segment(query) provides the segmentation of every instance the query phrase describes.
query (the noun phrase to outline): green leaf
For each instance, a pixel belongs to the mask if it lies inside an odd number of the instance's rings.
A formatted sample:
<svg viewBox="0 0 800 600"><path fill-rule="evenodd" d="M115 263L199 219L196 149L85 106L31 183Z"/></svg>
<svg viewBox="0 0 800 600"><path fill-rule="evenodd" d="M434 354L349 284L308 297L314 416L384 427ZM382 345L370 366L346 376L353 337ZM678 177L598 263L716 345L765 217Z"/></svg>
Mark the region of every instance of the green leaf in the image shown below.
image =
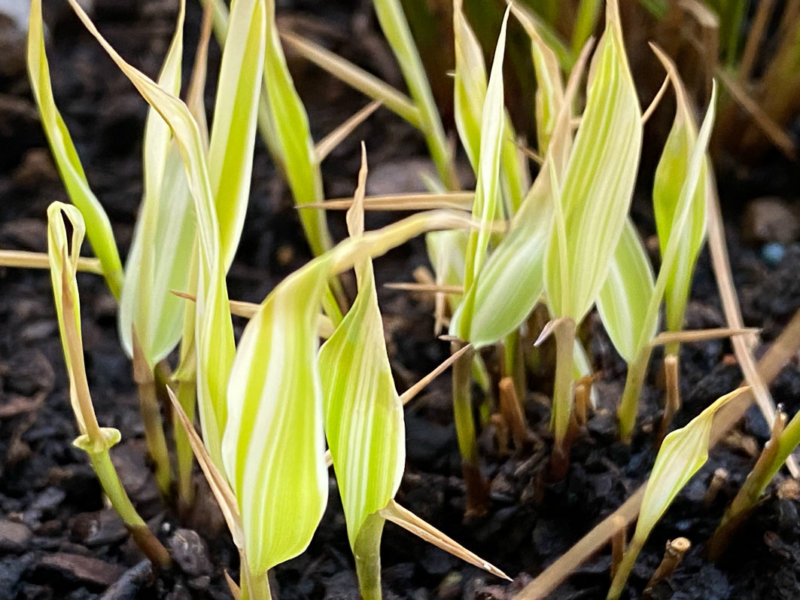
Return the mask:
<svg viewBox="0 0 800 600"><path fill-rule="evenodd" d="M388 357L371 264L367 263L360 270L359 292L351 309L320 351L319 360L325 399L325 428L344 509L351 547L355 548L356 539L368 516L385 507L394 496L399 486L405 463L405 442L402 404L395 389Z"/></svg>
<svg viewBox="0 0 800 600"><path fill-rule="evenodd" d="M588 53L585 49L575 64L567 88L560 101L559 113L552 130L552 137L543 167L511 222L510 232L504 236L482 270L475 291L475 302L471 317L466 312L463 303L455 313L451 325L451 331L469 330L469 341L477 347L492 344L510 333L524 321L541 297L544 287L544 259L554 220L554 205L552 197L557 190L556 174L565 171L572 142L570 123L570 105L583 72ZM471 318L471 323L467 325L460 322L465 318Z"/></svg>
<svg viewBox="0 0 800 600"><path fill-rule="evenodd" d="M259 576L275 565L299 554L306 548L321 518L327 501L328 479L324 456L322 389L317 362L318 334L318 315L332 265L331 254L326 254L310 263L281 282L265 300L247 326L240 342L231 372L227 393L229 409L222 445L223 462L238 503L245 535L245 555L251 572Z"/></svg>
<svg viewBox="0 0 800 600"><path fill-rule="evenodd" d="M455 53L454 98L455 121L459 136L473 169L478 170L481 132L481 121L487 86L487 77L482 48L472 29L468 23L462 9L463 0L455 0L453 11L453 18Z"/></svg>
<svg viewBox="0 0 800 600"><path fill-rule="evenodd" d="M502 73L508 17L508 10L504 17L496 48L481 120L481 137L476 189L472 212L475 219L480 221L482 226L480 230L470 232L467 248L464 281L464 286L467 291L463 300L461 309L464 313L456 330L451 323L451 332L463 339L469 339L477 282L487 254L491 235L490 226L498 215L500 187L499 182L502 143L505 129L504 90Z"/></svg>
<svg viewBox="0 0 800 600"><path fill-rule="evenodd" d="M660 248L663 256L673 235L679 240L680 249L674 262L669 269L664 295L666 310L666 325L668 330L675 331L682 329L684 316L694 267L705 237L708 176L708 159L703 157L701 171L691 198L687 220L680 229L676 228L676 217L683 186L688 174L689 163L697 137L697 130L688 96L674 64L668 56L653 45L654 50L669 74L676 96L676 115L656 170L653 192L653 203Z"/></svg>
<svg viewBox="0 0 800 600"><path fill-rule="evenodd" d="M460 0L454 3L455 72L454 87L455 119L460 138L474 170L479 169L479 158L482 114L487 88L486 71L481 46L463 14ZM505 135L502 141L502 157L501 182L506 211L510 214L514 214L520 206L529 185L525 164L515 143L515 134L510 118L506 112L504 116Z"/></svg>
<svg viewBox="0 0 800 600"><path fill-rule="evenodd" d="M674 270L682 261L681 254L685 249L684 237L688 236L688 227L691 222L693 211L696 206L696 195L698 188L707 176L706 167L706 154L716 112L716 84L714 83L709 105L700 130L691 151L673 215L671 233L662 256L662 263L656 280L654 292L648 307L647 323L657 321L660 303ZM650 342L650 339L644 339L639 343L642 347ZM643 338L649 331L649 326L642 331Z"/></svg>
<svg viewBox="0 0 800 600"><path fill-rule="evenodd" d="M625 224L635 182L642 139L641 113L635 87L627 62L616 0L607 3L606 30L595 53L589 79L587 103L563 179L561 192L558 196L559 208L564 220L564 230L555 227L551 238L545 265L545 282L549 303L555 315L569 317L579 323L592 306L603 284Z"/></svg>
<svg viewBox="0 0 800 600"><path fill-rule="evenodd" d="M249 198L258 107L265 64L265 45L271 61L278 59L269 53L267 42L268 21L266 0L238 0L233 3L228 23L226 42L223 49L208 150L208 172L219 225L223 264L227 270L232 262L239 242ZM293 155L291 160L299 160Z"/></svg>
<svg viewBox="0 0 800 600"><path fill-rule="evenodd" d="M635 361L641 349L639 345L643 337L653 338L657 331L657 321L646 322L648 305L654 291L654 274L645 250L633 223L628 219L611 263L606 280L597 298L597 308L604 326L618 352L629 364ZM644 327L649 327L647 336L642 335Z"/></svg>
<svg viewBox="0 0 800 600"><path fill-rule="evenodd" d="M638 554L652 530L675 498L692 477L707 462L709 441L714 415L726 404L743 393L748 392L750 388L744 387L719 398L685 426L668 434L664 439L647 482L634 535L614 578L608 598L617 598L621 592Z"/></svg>
<svg viewBox="0 0 800 600"><path fill-rule="evenodd" d="M537 88L535 98L535 120L537 131L538 149L541 155L545 155L548 149L551 137L556 124L556 120L564 104L564 86L557 56L550 46L545 42L540 33L540 28L534 16L527 10L516 4L512 4L512 11L523 26L531 41L532 56L536 77Z"/></svg>
<svg viewBox="0 0 800 600"><path fill-rule="evenodd" d="M371 260L360 260L355 266L358 290L354 305L319 352L319 364L324 392L325 429L342 500L351 547L358 558L360 543L375 544L363 541L365 537L379 541L382 527L378 522L366 523L369 517L385 507L394 497L399 486L405 464L405 439L402 403L396 391L387 352ZM348 228L351 238L361 238L364 227L364 200L367 170L365 152L362 144L362 166L354 202L347 215ZM373 571L379 572L379 553L372 557Z"/></svg>
<svg viewBox="0 0 800 600"><path fill-rule="evenodd" d="M101 262L107 283L113 295L118 298L121 290L123 275L122 265L108 217L97 199L91 190L73 142L54 100L44 42L41 0L31 0L27 49L27 63L32 92L38 106L42 124L58 169L72 203L80 209L85 218L89 240L96 255Z"/></svg>
<svg viewBox="0 0 800 600"><path fill-rule="evenodd" d="M267 0L267 37L264 87L269 108L271 125L280 153L278 159L285 173L295 201L299 205L321 202L324 198L320 170L314 152L314 146L305 109L297 93L285 60L275 19L275 0ZM324 211L302 210L299 215L314 255L319 255L332 246Z"/></svg>

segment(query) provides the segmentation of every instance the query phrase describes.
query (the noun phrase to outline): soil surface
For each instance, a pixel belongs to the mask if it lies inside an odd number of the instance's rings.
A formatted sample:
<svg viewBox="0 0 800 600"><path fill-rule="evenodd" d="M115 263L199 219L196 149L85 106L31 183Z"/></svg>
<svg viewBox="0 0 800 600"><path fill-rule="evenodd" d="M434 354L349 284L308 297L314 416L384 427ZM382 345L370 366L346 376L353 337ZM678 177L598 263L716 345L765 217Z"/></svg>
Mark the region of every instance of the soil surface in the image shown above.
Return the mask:
<svg viewBox="0 0 800 600"><path fill-rule="evenodd" d="M133 545L120 521L107 506L84 454L70 444L76 435L48 275L44 272L0 268L0 599L230 599L223 572L236 575L238 557L199 473L199 504L181 519L161 503L144 457L143 433L130 365L117 340L115 303L100 277L79 275L88 376L100 423L120 429L123 441L111 452L133 501L176 558L176 568L155 573ZM464 488L451 413L449 376L442 377L406 408L408 465L397 501L516 578L509 585L453 558L389 524L382 543L385 599L507 599L625 500L646 478L655 458L652 433L660 418L659 353L646 385L636 437L630 447L617 442L613 407L622 390L626 368L593 315L584 328L597 376L598 407L574 445L570 470L564 481L549 485L543 478L549 447L548 375L531 379L526 405L534 442L522 451L501 455L492 426L482 428L483 471L492 482L488 514L464 522ZM793 494L771 490L720 564L705 561L702 548L770 433L761 416L752 410L681 494L652 535L633 572L627 594L637 599L660 560L666 539L685 535L694 545L673 576L650 592L652 598L800 598L800 505ZM122 251L126 253L141 193L141 134L146 110L138 95L59 0L45 1L50 38L49 52L56 99L77 146L92 187L109 214ZM796 167L776 160L769 168L720 176L731 259L746 325L761 327L765 348L800 306L798 223L792 204L750 201L765 192L794 202ZM24 32L2 17L0 70L0 248L46 251L46 207L66 197L49 154L24 75ZM310 257L289 194L259 142L250 207L240 250L229 276L231 298L259 301L276 283ZM367 140L372 193L407 191L421 187L417 172L428 165L420 136L386 110L380 110L324 162L326 197L351 195L360 159L358 141ZM274 570L276 599L357 599L355 574L334 479L328 510L308 551ZM278 4L284 22L400 86L400 78L369 11L369 2L324 3L298 0ZM431 298L381 288L381 306L398 389L405 389L447 357L449 344L434 339ZM169 41L177 2L170 0L94 0L94 17L101 30L128 60L154 76ZM727 340L683 346L681 357L682 408L674 424L683 425L711 401L737 386L742 377ZM290 55L300 92L307 104L316 140L367 103L365 99ZM725 325L706 251L700 258L686 322L690 329ZM551 597L559 599L604 598L609 582L610 551L604 551L576 571ZM378 282L409 281L414 268L427 264L422 240L416 240L376 262ZM791 416L800 406L800 370L795 359L772 384L773 395ZM646 192L635 200L634 215L646 239L654 233ZM199 27L199 8L189 1L186 53L189 61ZM711 474L722 466L730 475L715 499L703 506ZM376 227L397 216L369 215L367 227ZM342 215L330 218L335 236L343 236ZM743 213L750 223L768 223L762 227L740 226ZM219 50L212 50L210 72L215 72Z"/></svg>

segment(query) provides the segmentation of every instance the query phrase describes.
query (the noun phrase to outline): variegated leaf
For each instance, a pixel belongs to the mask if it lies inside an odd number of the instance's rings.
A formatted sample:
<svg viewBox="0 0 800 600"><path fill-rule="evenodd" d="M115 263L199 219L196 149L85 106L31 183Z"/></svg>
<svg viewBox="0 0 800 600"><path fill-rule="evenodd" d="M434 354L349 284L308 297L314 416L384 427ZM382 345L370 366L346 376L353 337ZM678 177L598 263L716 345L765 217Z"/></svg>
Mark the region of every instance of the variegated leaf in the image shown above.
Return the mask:
<svg viewBox="0 0 800 600"><path fill-rule="evenodd" d="M697 138L697 129L688 96L674 64L668 56L654 46L652 47L667 70L676 96L676 112L674 121L656 170L653 191L653 201L656 224L661 252L665 254L670 238L674 235L680 240L681 250L670 269L664 294L667 330L676 331L681 330L695 263L705 237L708 175L708 161L705 157L691 202L687 221L679 231L674 227L683 184L686 178L693 148Z"/></svg>
<svg viewBox="0 0 800 600"><path fill-rule="evenodd" d="M657 328L657 321L646 322L648 305L654 291L654 274L645 250L633 223L628 219L611 263L606 280L597 298L597 307L604 326L618 352L629 364L635 361L641 349L640 342L644 328L648 327L649 340L655 336Z"/></svg>
<svg viewBox="0 0 800 600"><path fill-rule="evenodd" d="M460 310L464 313L457 329L451 324L450 332L464 339L470 339L470 330L475 303L475 296L478 280L487 255L491 235L490 226L498 215L500 188L499 184L502 143L505 129L504 96L504 88L502 74L508 16L506 11L499 36L482 113L480 151L475 198L473 205L473 215L482 225L480 230L470 232L468 241L465 265L464 286L466 291Z"/></svg>
<svg viewBox="0 0 800 600"><path fill-rule="evenodd" d="M589 79L587 103L562 182L557 213L563 214L563 231L556 226L550 240L545 267L545 282L549 304L556 315L570 317L578 323L592 306L604 281L627 217L638 167L642 136L641 113L623 42L617 1L610 0L607 5L606 30L595 53Z"/></svg>
<svg viewBox="0 0 800 600"><path fill-rule="evenodd" d="M324 255L282 281L265 300L246 328L237 350L227 391L229 410L222 445L224 466L238 501L245 537L245 555L251 573L262 574L275 565L297 555L307 547L325 508L328 488L323 431L323 397L317 361L318 337L317 326L322 297L331 269L331 255Z"/></svg>

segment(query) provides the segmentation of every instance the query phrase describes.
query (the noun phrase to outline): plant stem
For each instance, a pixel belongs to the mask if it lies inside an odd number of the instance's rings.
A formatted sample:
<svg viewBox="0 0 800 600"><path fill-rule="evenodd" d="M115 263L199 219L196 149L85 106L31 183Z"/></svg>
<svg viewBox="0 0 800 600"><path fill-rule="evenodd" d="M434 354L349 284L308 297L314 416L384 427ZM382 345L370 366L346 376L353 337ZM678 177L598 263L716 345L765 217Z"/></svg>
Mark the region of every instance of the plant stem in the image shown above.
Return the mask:
<svg viewBox="0 0 800 600"><path fill-rule="evenodd" d="M786 416L783 412L778 414L773 425L771 438L764 447L755 465L727 510L707 546L708 559L716 560L721 557L736 532L747 519L769 483L792 451L800 442L800 411L786 426Z"/></svg>
<svg viewBox="0 0 800 600"><path fill-rule="evenodd" d="M180 511L185 511L191 506L194 500L194 487L192 477L192 473L194 461L194 455L186 431L177 418L173 420L173 430L176 451L178 504ZM190 422L194 422L196 402L196 381L178 381L177 396L180 405Z"/></svg>
<svg viewBox="0 0 800 600"><path fill-rule="evenodd" d="M254 574L250 572L247 566L246 558L242 555L241 560L240 579L241 591L240 600L271 600L272 597L269 582L268 571L261 574Z"/></svg>
<svg viewBox="0 0 800 600"><path fill-rule="evenodd" d="M170 462L161 414L157 396L154 374L146 362L134 332L133 339L133 369L134 379L137 385L140 404L140 410L144 424L146 444L149 454L155 464L155 476L160 492L165 498L169 497L172 478Z"/></svg>
<svg viewBox="0 0 800 600"><path fill-rule="evenodd" d="M618 411L620 438L624 443L630 443L638 412L639 399L646 374L652 350L651 346L645 346L634 361L628 365L628 372L621 402Z"/></svg>
<svg viewBox="0 0 800 600"><path fill-rule="evenodd" d="M624 588L630 573L643 546L643 543L634 537L624 555L616 570L611 586L607 595L606 600L617 600L620 596Z"/></svg>
<svg viewBox="0 0 800 600"><path fill-rule="evenodd" d="M518 329L507 335L503 345L504 351L504 364L505 374L513 379L516 395L520 402L524 405L526 388L525 366L520 333Z"/></svg>
<svg viewBox="0 0 800 600"><path fill-rule="evenodd" d="M466 487L466 516L476 516L485 514L488 500L488 487L482 476L480 469L471 394L471 373L474 351L470 350L464 353L453 365L453 398L454 416L459 448L462 459L462 470ZM451 345L451 352L456 352L461 348L461 344L454 341Z"/></svg>
<svg viewBox="0 0 800 600"><path fill-rule="evenodd" d="M673 417L680 407L679 369L678 354L669 353L665 356L663 364L665 387L665 407L656 441L656 446L659 447L667 433Z"/></svg>
<svg viewBox="0 0 800 600"><path fill-rule="evenodd" d="M555 325L553 332L556 340L556 365L552 407L551 426L554 432L554 444L551 457L551 469L554 479L560 479L565 475L569 462L567 438L573 406L573 371L576 324L572 319L566 318L559 320Z"/></svg>
<svg viewBox="0 0 800 600"><path fill-rule="evenodd" d="M381 538L385 519L375 512L368 517L362 526L353 548L360 593L363 600L381 600L382 596L381 587L381 572L380 549Z"/></svg>
<svg viewBox="0 0 800 600"><path fill-rule="evenodd" d="M137 545L149 560L155 564L162 566L170 565L171 560L167 550L149 529L131 502L118 477L116 470L111 461L108 449L96 452L87 452L91 463L105 494L109 499L112 506L122 519Z"/></svg>

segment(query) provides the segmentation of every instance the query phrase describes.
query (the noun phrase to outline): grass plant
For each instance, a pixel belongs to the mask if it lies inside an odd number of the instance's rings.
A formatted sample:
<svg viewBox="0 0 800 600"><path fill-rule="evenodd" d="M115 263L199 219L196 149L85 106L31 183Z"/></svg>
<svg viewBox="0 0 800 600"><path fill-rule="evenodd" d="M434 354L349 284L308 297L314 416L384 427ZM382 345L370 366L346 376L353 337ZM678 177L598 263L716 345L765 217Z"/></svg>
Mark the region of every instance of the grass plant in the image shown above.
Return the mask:
<svg viewBox="0 0 800 600"><path fill-rule="evenodd" d="M98 425L83 364L77 270L102 274L119 305L119 339L131 358L156 481L165 499L174 494L173 462L158 399L162 385L173 401L179 505L192 502L192 452L209 482L241 555L240 598L270 599L269 570L307 549L328 501L329 465L334 468L363 599L381 599L380 542L387 519L501 578L504 574L408 511L395 500L405 465L403 404L419 390L399 395L393 380L376 288L373 259L423 233L434 273L436 333L447 325L452 352L454 416L470 515L486 511L489 487L480 467L472 382L483 387L485 421L497 393L502 414L495 422L509 427L520 452L528 441L524 415L526 339L555 337L551 475L560 480L569 469L569 448L577 429L585 424L592 368L576 332L593 307L629 371L618 411L621 439L630 441L653 346L665 343L671 390L667 413L677 406L678 344L687 338L683 324L695 262L705 238L715 188L708 149L716 113L716 84L701 126L696 126L690 94L668 54L653 45L676 97L676 113L656 170L652 195L661 261L657 277L629 214L646 122L661 95L643 115L625 47L617 0L606 1L603 36L593 42L603 3L534 1L506 8L489 70L462 0L453 0L455 130L476 179L475 191L460 193L455 157L399 0L374 0L375 13L409 90L408 96L315 44L278 30L274 0L205 1L204 32L185 102L180 100L185 2L156 82L127 62L103 37L77 0L68 4L149 106L143 142L144 197L124 270L107 216L90 187L74 145L55 104L45 49L41 0L32 0L27 63L44 130L72 205L54 203L48 211L48 256L0 252L1 264L49 268L79 437L74 444L86 452L107 496L147 557L167 567L171 557L133 508L108 457L120 432ZM244 226L258 127L300 210L300 219L315 258L280 282L259 305L231 302L225 280ZM353 200L324 202L320 161L381 103L422 132L439 178L429 186L447 193L367 199L366 149ZM706 461L716 418L756 389L743 388L719 398L686 426L665 436L644 492L634 537L616 569L608 598L618 598L649 533L688 480ZM282 42L376 100L316 145L284 56ZM538 90L532 104L536 119L533 181L509 114L503 72L511 13L527 32ZM720 552L800 440L800 417L778 416L773 438L723 519L710 547ZM759 38L749 38L741 51L739 34L745 2L718 9L725 62L749 77ZM222 48L211 130L207 126L203 99L208 38L213 19ZM787 22L776 60L762 76L768 83L795 63L794 23ZM365 231L364 210L428 208L378 230ZM334 245L322 208L347 207L347 238ZM337 277L354 269L357 292L349 309ZM542 331L527 331L538 304L550 317ZM764 108L770 119L789 114L793 107L779 100ZM476 351L499 343L498 369ZM691 340L744 332L733 325L727 330L694 333ZM232 313L250 319L237 344ZM97 258L79 256L85 234ZM180 343L178 363L173 371L168 358ZM658 334L663 302L666 332ZM196 411L203 436L193 428Z"/></svg>

